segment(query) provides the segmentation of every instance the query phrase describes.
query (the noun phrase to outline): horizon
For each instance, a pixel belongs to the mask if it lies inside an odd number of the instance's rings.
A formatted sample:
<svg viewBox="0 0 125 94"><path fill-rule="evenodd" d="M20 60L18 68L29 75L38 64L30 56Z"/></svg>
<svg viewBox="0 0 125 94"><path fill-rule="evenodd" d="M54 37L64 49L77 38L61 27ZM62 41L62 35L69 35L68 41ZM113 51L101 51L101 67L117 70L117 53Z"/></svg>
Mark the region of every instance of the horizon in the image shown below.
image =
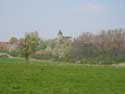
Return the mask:
<svg viewBox="0 0 125 94"><path fill-rule="evenodd" d="M40 39L44 40L44 41L53 39L57 38L58 34L58 32L62 29L59 29L55 36L51 38L46 38L48 39L40 37L39 33L41 32L35 30L35 31L32 32L37 32L39 36ZM95 34L95 35L102 31L106 31L105 32L112 30L120 30L120 29L124 31L125 29L123 28L113 28L115 29L111 29L103 30L105 29L95 32L88 32L94 34ZM11 38L5 41L1 41L0 39L0 42L9 42L9 41L12 37L16 37L18 40L25 37L25 34L21 37L13 36L9 37ZM78 37L83 33L88 33L86 32L81 32L79 36L75 36L75 37L67 35L64 35L65 34L61 31L63 35L65 37L72 37L70 38L74 39ZM28 32L24 32L26 33ZM31 33L30 31L29 33Z"/></svg>
<svg viewBox="0 0 125 94"><path fill-rule="evenodd" d="M47 0L19 0L21 1L13 0L1 0L0 3L0 41L8 41L11 37L15 37L20 38L24 36L25 32L32 32L36 30L39 32L40 38L45 39L51 39L55 37L59 29L61 29L64 35L67 36L77 37L78 36L83 32L98 32L102 30L105 30L119 28L125 29L125 14L124 10L125 6L125 1L123 0L113 1L115 0L107 0L103 1L99 0L76 0L78 1L72 0L60 0L62 1L54 0L53 1Z"/></svg>

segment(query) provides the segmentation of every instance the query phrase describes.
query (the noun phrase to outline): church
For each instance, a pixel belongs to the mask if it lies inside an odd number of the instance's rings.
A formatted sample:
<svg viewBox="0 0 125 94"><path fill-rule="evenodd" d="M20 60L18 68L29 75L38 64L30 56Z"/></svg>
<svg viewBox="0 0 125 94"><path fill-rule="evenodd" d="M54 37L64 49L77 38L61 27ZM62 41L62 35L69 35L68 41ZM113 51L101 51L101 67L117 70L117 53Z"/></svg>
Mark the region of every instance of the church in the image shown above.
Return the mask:
<svg viewBox="0 0 125 94"><path fill-rule="evenodd" d="M60 42L62 43L71 42L72 41L72 37L70 36L64 36L61 30L59 30L58 34L57 32L56 42Z"/></svg>

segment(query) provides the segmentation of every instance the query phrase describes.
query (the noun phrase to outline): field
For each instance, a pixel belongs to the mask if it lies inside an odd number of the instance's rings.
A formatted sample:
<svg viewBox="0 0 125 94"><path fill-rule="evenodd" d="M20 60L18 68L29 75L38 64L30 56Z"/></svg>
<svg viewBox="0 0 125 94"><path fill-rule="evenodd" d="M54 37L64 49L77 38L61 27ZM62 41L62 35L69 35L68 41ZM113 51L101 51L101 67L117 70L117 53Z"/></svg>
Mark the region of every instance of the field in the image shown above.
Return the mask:
<svg viewBox="0 0 125 94"><path fill-rule="evenodd" d="M125 94L125 68L123 67L102 66L88 66L77 64L78 65L72 64L62 64L52 63L33 61L29 64L24 63L24 61L20 59L0 59L0 94Z"/></svg>

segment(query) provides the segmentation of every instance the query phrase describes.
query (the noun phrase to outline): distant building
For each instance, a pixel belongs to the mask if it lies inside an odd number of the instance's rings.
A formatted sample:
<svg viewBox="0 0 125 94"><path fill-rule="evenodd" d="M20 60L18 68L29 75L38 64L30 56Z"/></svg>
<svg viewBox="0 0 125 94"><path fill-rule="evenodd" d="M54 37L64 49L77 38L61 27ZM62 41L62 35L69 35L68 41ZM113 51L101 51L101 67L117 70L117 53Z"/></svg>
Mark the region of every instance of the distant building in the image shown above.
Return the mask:
<svg viewBox="0 0 125 94"><path fill-rule="evenodd" d="M8 49L8 47L12 44L9 42L0 42L0 50Z"/></svg>
<svg viewBox="0 0 125 94"><path fill-rule="evenodd" d="M72 37L68 36L64 36L61 30L59 30L58 34L57 32L57 37L53 40L55 45L54 49L53 50L52 55L56 57L61 58L65 56L65 51L70 48L70 47L72 43Z"/></svg>
<svg viewBox="0 0 125 94"><path fill-rule="evenodd" d="M21 41L17 41L13 43L12 42L9 46L9 50L11 50L9 51L14 50L21 47L22 44Z"/></svg>
<svg viewBox="0 0 125 94"><path fill-rule="evenodd" d="M67 42L72 41L72 37L70 36L63 36L63 34L61 30L59 30L59 33L58 31L56 41L59 42L63 43Z"/></svg>
<svg viewBox="0 0 125 94"><path fill-rule="evenodd" d="M15 50L17 48L21 47L21 45L22 45L20 41L18 41L14 43L8 42L0 42L0 50Z"/></svg>

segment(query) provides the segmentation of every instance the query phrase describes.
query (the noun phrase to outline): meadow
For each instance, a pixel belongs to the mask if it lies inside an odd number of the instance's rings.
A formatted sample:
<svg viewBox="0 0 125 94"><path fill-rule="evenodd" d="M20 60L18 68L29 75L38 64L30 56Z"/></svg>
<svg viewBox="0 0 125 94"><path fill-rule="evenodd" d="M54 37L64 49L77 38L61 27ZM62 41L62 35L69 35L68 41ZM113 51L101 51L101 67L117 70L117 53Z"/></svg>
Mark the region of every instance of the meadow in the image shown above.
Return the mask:
<svg viewBox="0 0 125 94"><path fill-rule="evenodd" d="M56 63L50 63L46 61L33 61L29 64L25 63L24 60L20 59L14 59L0 58L0 94L125 94L125 68L123 67L103 66L88 66L80 64L74 64Z"/></svg>

